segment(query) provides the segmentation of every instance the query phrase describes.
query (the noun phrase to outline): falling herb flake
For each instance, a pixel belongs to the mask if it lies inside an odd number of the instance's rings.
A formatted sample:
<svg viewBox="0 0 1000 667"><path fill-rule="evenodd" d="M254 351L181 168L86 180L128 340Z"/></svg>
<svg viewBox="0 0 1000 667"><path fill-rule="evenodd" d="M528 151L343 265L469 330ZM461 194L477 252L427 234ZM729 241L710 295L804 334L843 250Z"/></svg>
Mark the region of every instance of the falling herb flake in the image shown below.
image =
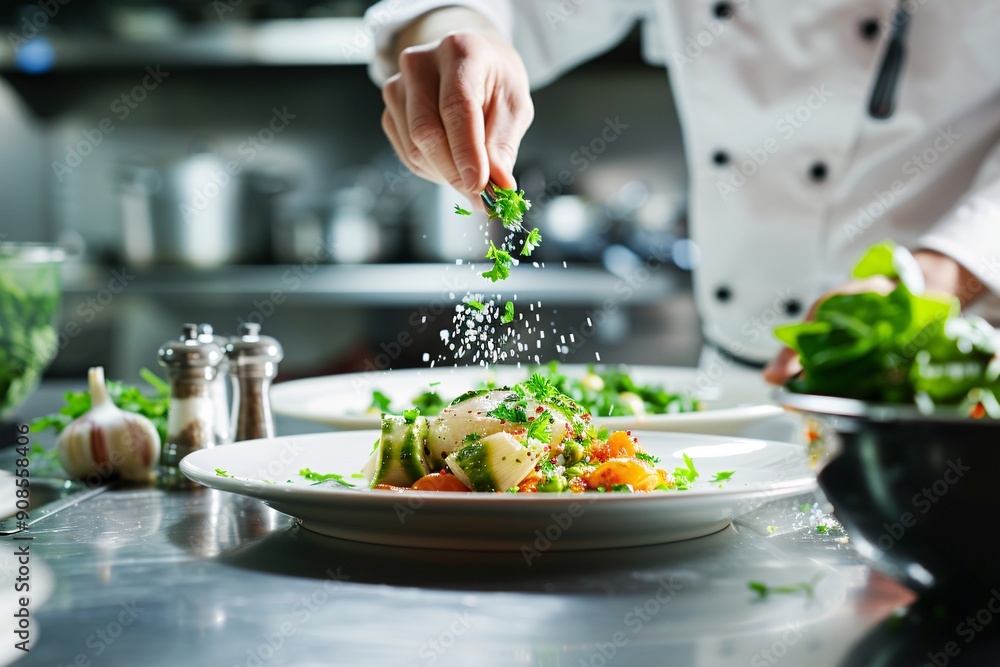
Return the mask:
<svg viewBox="0 0 1000 667"><path fill-rule="evenodd" d="M506 280L509 276L513 260L509 252L499 248L491 241L485 258L493 260L493 266L490 270L486 271L481 274L484 278L487 278L494 282L501 280Z"/></svg>
<svg viewBox="0 0 1000 667"><path fill-rule="evenodd" d="M472 216L472 211L463 208L457 204L455 204L455 213L459 215L466 216Z"/></svg>
<svg viewBox="0 0 1000 667"><path fill-rule="evenodd" d="M514 319L515 313L514 309L514 305L512 301L507 301L504 307L504 311L501 317L501 323L506 324L510 324Z"/></svg>
<svg viewBox="0 0 1000 667"><path fill-rule="evenodd" d="M800 582L787 585L771 586L758 581L752 581L748 582L748 588L757 593L760 599L764 599L773 594L792 594L803 592L810 598L814 596L816 584L822 576L822 574L817 574L807 582Z"/></svg>
<svg viewBox="0 0 1000 667"><path fill-rule="evenodd" d="M535 249L539 246L542 240L542 236L538 228L533 228L527 235L520 252L521 256L530 256Z"/></svg>
<svg viewBox="0 0 1000 667"><path fill-rule="evenodd" d="M485 309L485 305L481 302L475 299L471 299L467 302L467 306L472 309L480 312Z"/></svg>
<svg viewBox="0 0 1000 667"><path fill-rule="evenodd" d="M710 480L711 483L726 481L732 478L735 471L720 471L722 472L717 472L714 478Z"/></svg>

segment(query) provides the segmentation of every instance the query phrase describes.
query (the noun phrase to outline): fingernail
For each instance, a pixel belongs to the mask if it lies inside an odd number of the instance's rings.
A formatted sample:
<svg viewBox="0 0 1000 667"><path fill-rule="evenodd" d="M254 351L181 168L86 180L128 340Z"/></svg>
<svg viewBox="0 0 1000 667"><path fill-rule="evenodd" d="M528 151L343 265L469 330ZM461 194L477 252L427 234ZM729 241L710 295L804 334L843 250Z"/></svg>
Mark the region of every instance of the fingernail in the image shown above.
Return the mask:
<svg viewBox="0 0 1000 667"><path fill-rule="evenodd" d="M473 168L467 168L462 173L462 178L464 186L467 190L472 191L477 184L478 177L477 170Z"/></svg>

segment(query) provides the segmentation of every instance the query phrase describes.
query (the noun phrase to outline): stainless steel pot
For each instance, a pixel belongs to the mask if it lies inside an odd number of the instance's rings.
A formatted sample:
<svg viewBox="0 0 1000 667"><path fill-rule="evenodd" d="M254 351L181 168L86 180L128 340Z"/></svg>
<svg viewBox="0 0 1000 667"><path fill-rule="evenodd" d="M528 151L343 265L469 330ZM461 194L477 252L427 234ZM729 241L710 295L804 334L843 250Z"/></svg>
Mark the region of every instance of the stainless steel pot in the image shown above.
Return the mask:
<svg viewBox="0 0 1000 667"><path fill-rule="evenodd" d="M201 152L159 165L123 165L120 172L120 199L123 229L123 258L132 265L175 264L194 266L216 266L225 264L267 262L271 260L271 238L275 196L287 189L287 184L280 178L259 172L243 171L239 164L208 152Z"/></svg>

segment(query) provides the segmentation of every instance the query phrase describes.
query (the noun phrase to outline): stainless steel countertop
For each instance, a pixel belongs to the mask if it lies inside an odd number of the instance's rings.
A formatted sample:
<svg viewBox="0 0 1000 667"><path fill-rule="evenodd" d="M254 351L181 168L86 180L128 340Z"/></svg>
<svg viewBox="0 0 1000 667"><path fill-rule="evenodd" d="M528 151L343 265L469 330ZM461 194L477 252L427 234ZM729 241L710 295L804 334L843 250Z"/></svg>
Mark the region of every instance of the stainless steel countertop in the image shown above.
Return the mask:
<svg viewBox="0 0 1000 667"><path fill-rule="evenodd" d="M887 634L878 626L894 607L908 602L911 594L863 566L839 534L818 534L814 524L825 519L799 510L812 496L775 502L709 537L664 546L571 553L548 553L528 567L520 554L468 554L369 546L314 535L257 501L205 489L182 492L114 489L45 519L31 529L33 558L44 561L57 578L54 595L31 619L37 643L18 665L241 665L538 665L544 667L622 665L868 665L873 651L884 652L913 637ZM775 595L760 601L748 587L750 579L781 585L805 580L820 574L815 595ZM50 408L60 388L50 385L31 399L22 414L38 414ZM283 419L278 433L304 432L317 427ZM0 459L9 468L12 452L5 450Z"/></svg>

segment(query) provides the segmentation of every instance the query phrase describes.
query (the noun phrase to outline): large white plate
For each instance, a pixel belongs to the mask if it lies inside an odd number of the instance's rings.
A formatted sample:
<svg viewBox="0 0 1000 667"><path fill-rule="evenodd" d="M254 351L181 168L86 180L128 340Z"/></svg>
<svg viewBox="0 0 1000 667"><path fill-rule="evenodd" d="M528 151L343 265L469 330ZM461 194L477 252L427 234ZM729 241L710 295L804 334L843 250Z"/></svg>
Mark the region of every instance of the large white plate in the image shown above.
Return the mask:
<svg viewBox="0 0 1000 667"><path fill-rule="evenodd" d="M451 549L536 552L621 547L666 543L710 534L727 526L734 517L753 510L769 500L814 490L815 477L808 465L804 448L794 444L715 436L646 432L634 432L646 450L662 459L661 467L672 470L688 452L702 476L692 490L641 494L484 494L410 491L402 492L374 491L364 488L364 481L348 477L361 469L378 437L377 431L352 431L248 441L194 452L181 460L182 473L203 485L261 499L277 510L300 519L304 527L319 533L356 541L388 545ZM362 488L346 488L329 482L314 486L297 474L306 467L318 472L342 474ZM718 484L707 482L719 471L736 470L731 480ZM215 470L220 469L233 477L221 477Z"/></svg>
<svg viewBox="0 0 1000 667"><path fill-rule="evenodd" d="M500 385L521 381L528 375L527 369L510 366L494 366L487 370L481 367L453 367L365 372L313 378L276 384L270 390L272 410L278 414L316 422L344 430L379 428L379 415L365 414L371 404L373 390L378 389L391 398L394 406L407 406L414 397L433 388L447 401L479 385L488 375ZM594 415L596 422L611 429L635 429L736 435L752 424L782 415L784 411L769 400L772 389L761 379L728 374L721 385L706 372L694 368L643 366L629 366L629 372L638 383L660 385L671 391L687 390L706 402L706 409L696 412L664 415L618 416ZM560 372L579 377L587 372L587 365L567 364L560 367Z"/></svg>

